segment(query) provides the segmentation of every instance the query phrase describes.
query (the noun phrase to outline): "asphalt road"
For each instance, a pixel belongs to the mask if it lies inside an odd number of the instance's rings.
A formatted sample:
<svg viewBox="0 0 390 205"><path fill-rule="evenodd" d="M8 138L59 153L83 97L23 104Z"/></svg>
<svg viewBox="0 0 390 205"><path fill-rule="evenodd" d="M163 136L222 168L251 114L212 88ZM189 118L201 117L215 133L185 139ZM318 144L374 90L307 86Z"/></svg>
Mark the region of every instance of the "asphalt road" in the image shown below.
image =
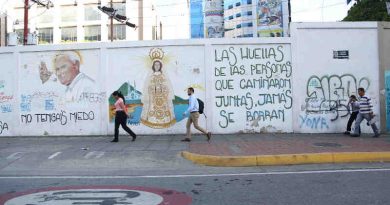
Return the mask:
<svg viewBox="0 0 390 205"><path fill-rule="evenodd" d="M384 169L366 170L358 169L356 170L346 170L289 172L247 173L222 175L218 174L208 175L164 176L125 176L112 178L111 176L87 177L68 177L44 178L40 177L0 178L0 193L8 194L32 189L71 186L95 186L97 187L105 185L115 186L150 187L162 188L168 190L174 190L190 197L193 205L235 205L239 204L248 205L254 205L265 204L274 205L278 204L321 205L337 204L344 205L376 205L374 204L383 205L390 204L390 169ZM149 204L147 202L138 204ZM32 203L29 201L26 205Z"/></svg>
<svg viewBox="0 0 390 205"><path fill-rule="evenodd" d="M179 153L187 148L185 143L181 143L179 136L168 140L161 137L159 141L148 137L131 144L128 138L117 144L109 143L109 139L104 137L92 138L36 138L0 139L0 205L44 205L48 204L63 205L81 204L90 205L110 205L123 204L144 205L148 204L177 205L220 205L298 204L322 205L337 204L370 205L374 204L383 205L390 204L390 163L331 164L288 166L226 168L208 167L196 165L182 158ZM40 192L35 195L30 195L36 192Z"/></svg>

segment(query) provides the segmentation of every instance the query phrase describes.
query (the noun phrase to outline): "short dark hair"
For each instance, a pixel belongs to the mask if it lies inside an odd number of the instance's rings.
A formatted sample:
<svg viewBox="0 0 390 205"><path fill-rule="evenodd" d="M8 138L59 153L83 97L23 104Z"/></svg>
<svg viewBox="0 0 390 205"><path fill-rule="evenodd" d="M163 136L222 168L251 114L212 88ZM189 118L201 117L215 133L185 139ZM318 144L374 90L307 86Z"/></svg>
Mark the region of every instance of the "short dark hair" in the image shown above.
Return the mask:
<svg viewBox="0 0 390 205"><path fill-rule="evenodd" d="M194 88L192 87L190 87L187 89L194 93Z"/></svg>
<svg viewBox="0 0 390 205"><path fill-rule="evenodd" d="M358 91L366 92L365 91L365 89L360 87L359 89L358 87Z"/></svg>
<svg viewBox="0 0 390 205"><path fill-rule="evenodd" d="M350 98L356 99L356 96L355 95L351 95Z"/></svg>

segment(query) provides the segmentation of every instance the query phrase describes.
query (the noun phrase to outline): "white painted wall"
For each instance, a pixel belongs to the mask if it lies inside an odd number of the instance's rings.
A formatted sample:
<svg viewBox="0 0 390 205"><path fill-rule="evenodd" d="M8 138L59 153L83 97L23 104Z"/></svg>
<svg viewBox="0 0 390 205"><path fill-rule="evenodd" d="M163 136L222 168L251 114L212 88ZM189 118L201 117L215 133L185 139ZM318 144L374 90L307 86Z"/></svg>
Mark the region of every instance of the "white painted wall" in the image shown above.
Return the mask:
<svg viewBox="0 0 390 205"><path fill-rule="evenodd" d="M301 23L293 24L292 31L293 47L294 70L293 74L294 84L294 131L305 133L314 133L321 132L328 133L341 132L345 130L349 115L346 109L348 98L352 94L357 96L357 88L362 87L366 89L366 95L372 99L374 113L380 116L379 109L379 85L378 81L379 73L378 38L377 22L371 23L325 23L321 24L313 23ZM349 50L349 59L333 59L333 51ZM362 124L362 132L372 132L370 127L366 126L364 121Z"/></svg>
<svg viewBox="0 0 390 205"><path fill-rule="evenodd" d="M219 133L250 132L292 132L292 74L291 51L289 42L281 39L277 42L270 42L233 45L213 45L211 49L212 53L211 57L212 83L211 88L213 100L213 131Z"/></svg>
<svg viewBox="0 0 390 205"><path fill-rule="evenodd" d="M17 92L17 88L14 83L17 82L17 76L16 67L14 63L15 59L13 53L6 52L0 54L1 69L0 86L0 136L12 136L18 134L16 129L17 125L17 120L18 116L16 114L18 113L17 108L17 101L16 96Z"/></svg>
<svg viewBox="0 0 390 205"><path fill-rule="evenodd" d="M201 126L215 133L235 133L290 132L313 133L339 133L344 131L349 115L345 108L346 100L349 94L356 94L356 88L362 86L369 89L367 94L372 98L375 112L381 117L379 95L379 68L378 29L376 23L337 23L333 24L293 24L292 38L232 39L209 39L102 43L1 48L0 59L2 70L0 77L0 106L1 136L82 135L112 135L114 130L111 93L120 88L127 96L131 117L128 121L129 126L138 134L185 134L186 117L181 116L186 107L186 87L191 86L195 87L195 95L205 102L205 110L207 118L201 115L200 122ZM87 91L83 98L69 101L66 95L66 86L62 85L54 74L45 84L41 82L39 70L41 61L46 62L49 71L54 71L53 59L59 52L77 50L82 57L81 71L94 80L93 89ZM167 109L161 109L164 116L174 116L173 123L152 125L140 121L144 107L143 95L152 96L153 89L160 89L163 84L168 98L162 97L162 102L171 102ZM149 86L159 78L154 78L151 66L157 56L163 64L163 71L166 81L158 87ZM349 50L350 59L333 59L333 50ZM61 113L66 118L66 122L46 120L53 113ZM154 49L161 49L163 56L150 55ZM133 87L136 96L128 95L129 85ZM339 104L334 110L327 106L328 102ZM373 132L363 122L363 132ZM266 86L272 82L278 82L279 86ZM229 103L221 103L221 99L230 98ZM250 86L247 81L256 82L254 87ZM82 116L76 121L74 112ZM248 51L252 57L245 57Z"/></svg>

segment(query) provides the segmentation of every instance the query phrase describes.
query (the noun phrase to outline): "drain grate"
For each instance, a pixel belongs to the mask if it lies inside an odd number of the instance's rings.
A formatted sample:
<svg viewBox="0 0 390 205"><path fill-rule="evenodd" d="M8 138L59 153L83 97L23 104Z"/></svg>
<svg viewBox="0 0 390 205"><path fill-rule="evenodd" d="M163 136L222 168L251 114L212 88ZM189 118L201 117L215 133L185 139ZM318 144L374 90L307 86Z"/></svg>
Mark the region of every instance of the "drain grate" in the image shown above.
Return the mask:
<svg viewBox="0 0 390 205"><path fill-rule="evenodd" d="M326 143L314 143L313 145L317 147L342 147L343 145L336 143L330 143L324 142Z"/></svg>

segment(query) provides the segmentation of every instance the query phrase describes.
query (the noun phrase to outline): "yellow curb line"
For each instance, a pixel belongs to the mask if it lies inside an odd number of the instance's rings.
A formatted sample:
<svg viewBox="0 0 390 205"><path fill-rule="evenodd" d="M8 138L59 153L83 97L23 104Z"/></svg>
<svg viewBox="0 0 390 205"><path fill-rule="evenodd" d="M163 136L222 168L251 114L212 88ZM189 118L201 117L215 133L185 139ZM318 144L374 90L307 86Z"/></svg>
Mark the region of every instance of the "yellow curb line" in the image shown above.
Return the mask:
<svg viewBox="0 0 390 205"><path fill-rule="evenodd" d="M183 151L182 154L183 157L195 163L208 166L231 167L257 166L270 165L287 165L310 164L333 163L341 163L364 162L390 162L390 152L349 152L327 153L315 153L293 154L269 155L245 156L221 156L205 155L190 153L192 152Z"/></svg>

